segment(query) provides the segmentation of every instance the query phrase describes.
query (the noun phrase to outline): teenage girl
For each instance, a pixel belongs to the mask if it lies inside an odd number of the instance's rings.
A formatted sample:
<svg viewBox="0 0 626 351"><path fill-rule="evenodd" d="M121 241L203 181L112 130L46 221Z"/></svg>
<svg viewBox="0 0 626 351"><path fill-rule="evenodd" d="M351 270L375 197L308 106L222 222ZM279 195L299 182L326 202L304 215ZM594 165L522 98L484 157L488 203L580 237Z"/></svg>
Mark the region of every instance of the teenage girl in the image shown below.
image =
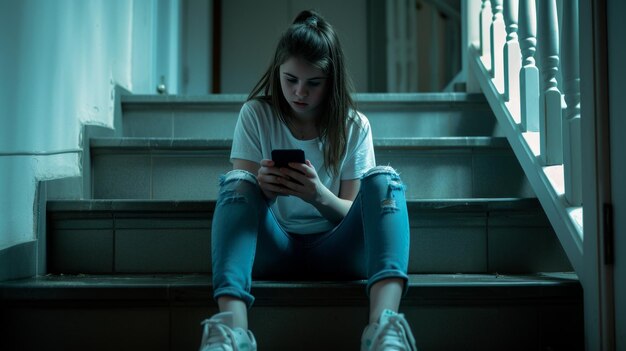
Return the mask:
<svg viewBox="0 0 626 351"><path fill-rule="evenodd" d="M256 340L248 328L247 313L255 298L250 294L252 278L279 279L367 279L366 293L370 302L370 317L361 339L361 350L415 350L415 341L404 316L398 312L401 297L406 293L409 244L409 225L403 184L393 167L376 167L370 126L366 117L357 111L350 94L351 84L345 68L344 57L337 35L330 24L314 11L302 11L280 39L272 63L255 87L241 110L235 130L230 158L234 168L220 179L220 191L212 223L212 263L214 296L221 311L205 322L200 350L256 350ZM305 163L290 163L288 167L276 168L270 153L276 149L303 149L306 157Z"/></svg>

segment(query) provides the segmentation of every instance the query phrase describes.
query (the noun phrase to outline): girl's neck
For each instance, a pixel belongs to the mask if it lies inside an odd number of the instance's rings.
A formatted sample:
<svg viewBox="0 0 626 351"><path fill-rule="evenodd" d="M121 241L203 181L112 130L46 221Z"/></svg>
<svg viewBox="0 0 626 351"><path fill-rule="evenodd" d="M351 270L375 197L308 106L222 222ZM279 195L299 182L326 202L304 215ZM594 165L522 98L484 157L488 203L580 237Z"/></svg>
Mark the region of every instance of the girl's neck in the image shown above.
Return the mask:
<svg viewBox="0 0 626 351"><path fill-rule="evenodd" d="M303 140L309 140L317 138L319 135L316 124L315 125L314 120L306 121L299 120L298 118L292 117L289 122L288 128L289 128L292 134L296 139Z"/></svg>

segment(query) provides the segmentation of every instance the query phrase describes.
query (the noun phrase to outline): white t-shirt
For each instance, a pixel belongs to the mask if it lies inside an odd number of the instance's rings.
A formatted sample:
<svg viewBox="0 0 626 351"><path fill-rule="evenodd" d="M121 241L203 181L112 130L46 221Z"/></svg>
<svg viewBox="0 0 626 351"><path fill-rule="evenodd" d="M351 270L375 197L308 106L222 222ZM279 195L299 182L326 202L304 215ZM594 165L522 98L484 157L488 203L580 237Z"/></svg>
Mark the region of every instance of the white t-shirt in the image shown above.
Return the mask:
<svg viewBox="0 0 626 351"><path fill-rule="evenodd" d="M274 113L269 103L257 100L250 100L242 106L235 129L230 159L242 159L259 163L263 159L271 159L271 150L276 149L302 149L305 153L305 158L309 160L315 168L322 183L334 194L338 196L341 180L358 179L371 168L375 166L375 159L370 125L366 117L362 113L357 113L357 118L349 120L347 127L347 146L345 155L339 165L339 177L333 177L324 166L324 161L322 144L318 138L310 140L299 140L294 137L289 129ZM278 196L276 202L272 205L272 209L280 223L286 231L301 234L307 234L323 232L331 229L335 226L323 217L315 207L295 196Z"/></svg>

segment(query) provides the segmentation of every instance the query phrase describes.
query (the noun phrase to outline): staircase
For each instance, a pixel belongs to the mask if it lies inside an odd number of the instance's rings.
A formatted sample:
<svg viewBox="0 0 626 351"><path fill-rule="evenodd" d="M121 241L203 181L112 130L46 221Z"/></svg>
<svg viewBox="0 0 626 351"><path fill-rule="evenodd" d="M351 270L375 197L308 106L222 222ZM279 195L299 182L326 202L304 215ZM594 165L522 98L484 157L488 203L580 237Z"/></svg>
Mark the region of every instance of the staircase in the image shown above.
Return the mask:
<svg viewBox="0 0 626 351"><path fill-rule="evenodd" d="M200 321L217 312L211 286L210 227L218 189L217 177L231 168L228 159L236 117L245 95L220 95L199 97L126 95L121 98L116 133L87 132L84 178L70 180L83 200L53 199L47 200L46 257L48 275L0 283L2 337L0 343L1 350L196 350L200 340ZM483 96L458 93L439 94L356 94L359 109L371 120L377 163L395 166L406 185L411 232L409 292L400 305L413 330L420 350L583 350L582 289L546 217ZM255 281L252 290L257 299L248 316L261 350L357 350L368 312L364 281L300 281L295 276L293 281Z"/></svg>

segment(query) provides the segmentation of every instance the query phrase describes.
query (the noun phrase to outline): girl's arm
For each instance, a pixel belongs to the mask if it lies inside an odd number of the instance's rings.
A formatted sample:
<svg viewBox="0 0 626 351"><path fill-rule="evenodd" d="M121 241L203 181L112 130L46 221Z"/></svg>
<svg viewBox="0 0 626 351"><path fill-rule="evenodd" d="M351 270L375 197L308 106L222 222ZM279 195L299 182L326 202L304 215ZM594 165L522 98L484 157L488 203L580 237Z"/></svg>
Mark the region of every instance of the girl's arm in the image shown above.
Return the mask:
<svg viewBox="0 0 626 351"><path fill-rule="evenodd" d="M279 194L275 191L279 186L276 182L276 177L281 175L277 169L273 167L274 165L273 161L269 160L262 160L260 164L252 161L240 159L233 159L233 170L239 169L244 170L256 175L258 184L264 195L269 201L271 203L273 203L278 195Z"/></svg>
<svg viewBox="0 0 626 351"><path fill-rule="evenodd" d="M233 159L233 170L245 170L253 174L257 174L259 169L260 169L260 164L255 162L241 159Z"/></svg>
<svg viewBox="0 0 626 351"><path fill-rule="evenodd" d="M327 219L331 222L336 223L340 222L347 214L351 207L359 191L360 185L360 179L354 179L352 180L343 180L340 184L340 191L339 196L334 195L328 188L324 187L323 188L318 201L311 204Z"/></svg>
<svg viewBox="0 0 626 351"><path fill-rule="evenodd" d="M281 168L280 171L287 177L281 177L276 180L284 186L277 190L282 194L296 196L311 204L328 220L334 223L338 223L345 217L358 193L360 186L360 179L346 180L341 181L339 197L335 195L320 182L316 170L308 159L305 164L295 163L290 163L289 166L296 170L291 170L288 168ZM292 181L295 180L300 183Z"/></svg>

